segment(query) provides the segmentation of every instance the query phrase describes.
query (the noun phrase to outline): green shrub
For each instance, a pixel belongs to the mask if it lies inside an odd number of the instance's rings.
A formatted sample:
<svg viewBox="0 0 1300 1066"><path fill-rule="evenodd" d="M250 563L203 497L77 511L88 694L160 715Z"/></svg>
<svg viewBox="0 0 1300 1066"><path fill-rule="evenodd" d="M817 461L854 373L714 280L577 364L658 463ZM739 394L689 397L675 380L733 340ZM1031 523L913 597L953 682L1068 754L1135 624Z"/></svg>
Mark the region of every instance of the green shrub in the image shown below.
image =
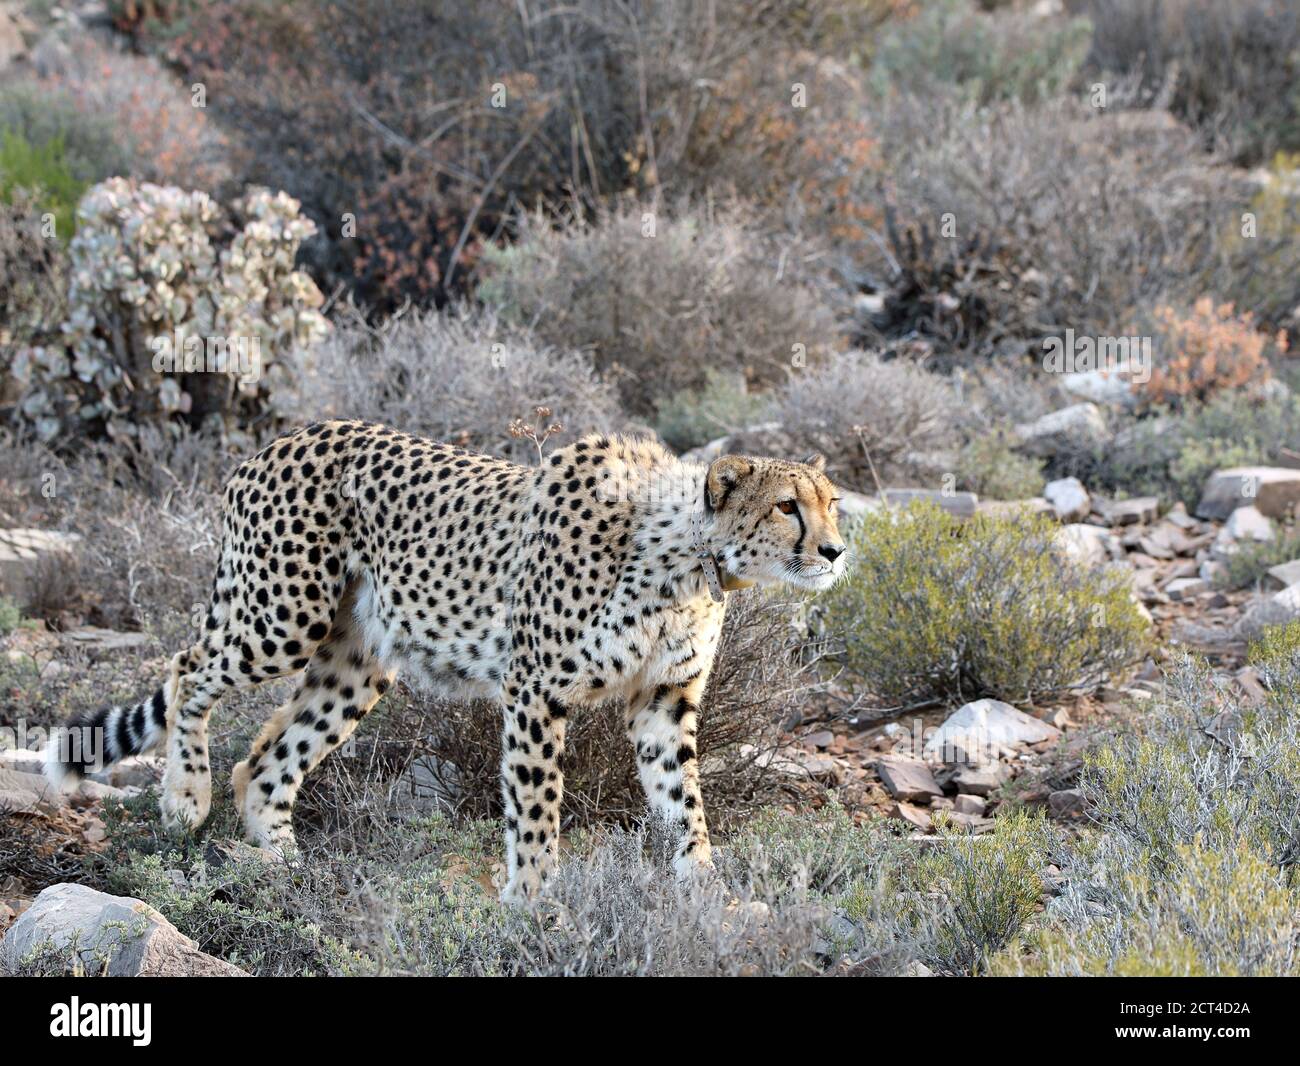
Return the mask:
<svg viewBox="0 0 1300 1066"><path fill-rule="evenodd" d="M1111 744L1086 760L1080 784L1089 805L1094 830L1077 840L1061 861L1062 890L1021 941L995 960L992 972L1061 975L1286 975L1298 972L1300 892L1292 872L1300 844L1296 815L1300 799L1300 733L1293 710L1300 695L1300 656L1293 655L1298 635L1296 628L1270 634L1254 657L1269 686L1263 700L1246 704L1218 685L1207 663L1185 656L1173 662L1163 694L1153 711L1133 720Z"/></svg>
<svg viewBox="0 0 1300 1066"><path fill-rule="evenodd" d="M1300 558L1300 530L1288 528L1273 540L1264 542L1240 544L1234 552L1227 557L1224 568L1216 582L1221 588L1238 589L1256 586L1262 581L1271 567Z"/></svg>
<svg viewBox="0 0 1300 1066"><path fill-rule="evenodd" d="M742 374L707 370L704 384L699 388L670 395L660 406L656 427L659 434L669 445L680 451L688 450L735 431L761 419L770 402L766 397L748 392Z"/></svg>
<svg viewBox="0 0 1300 1066"><path fill-rule="evenodd" d="M927 503L899 511L887 510L866 516L850 536L855 563L848 579L830 594L826 605L829 624L844 634L848 666L872 694L892 702L969 699L991 696L1015 702L1093 686L1134 659L1142 647L1147 627L1122 576L1107 570L1087 571L1062 556L1055 542L1057 524L1040 516L977 516L965 522Z"/></svg>
<svg viewBox="0 0 1300 1066"><path fill-rule="evenodd" d="M34 145L46 145L55 140L61 141L64 161L71 175L86 186L113 176L131 173L133 151L116 127L101 114L78 107L75 93L67 88L46 83L36 84L18 82L0 88L0 127L12 131Z"/></svg>
<svg viewBox="0 0 1300 1066"><path fill-rule="evenodd" d="M959 487L993 500L1020 500L1038 496L1044 488L1043 461L1022 454L1014 449L1010 437L1003 431L992 430L970 439L959 453L956 472Z"/></svg>
<svg viewBox="0 0 1300 1066"><path fill-rule="evenodd" d="M20 133L5 131L0 139L0 198L11 203L17 190L28 190L36 193L38 210L54 214L55 234L64 241L70 238L74 230L74 215L76 204L86 186L71 173L66 161L62 136L55 136L41 145L33 145Z"/></svg>
<svg viewBox="0 0 1300 1066"><path fill-rule="evenodd" d="M1252 664L1261 665L1273 668L1284 668L1290 665L1300 665L1300 619L1280 626L1266 628L1257 641L1252 644L1249 657Z"/></svg>
<svg viewBox="0 0 1300 1066"><path fill-rule="evenodd" d="M1300 397L1275 392L1263 395L1243 390L1222 393L1201 404L1192 404L1179 411L1163 409L1119 425L1110 444L1077 462L1074 471L1091 488L1134 496L1155 495L1168 505L1180 500L1190 506L1197 502L1210 473L1230 466L1268 464L1277 460L1283 448L1300 449Z"/></svg>
<svg viewBox="0 0 1300 1066"><path fill-rule="evenodd" d="M1037 909L1043 890L1042 872L1048 863L1052 836L1050 825L1041 817L1019 812L996 820L993 832L982 836L956 834L921 861L915 875L918 885L947 899L949 908L928 932L928 960L944 972L966 974L982 971L991 957L1013 938ZM944 829L942 816L938 821L939 829Z"/></svg>
<svg viewBox="0 0 1300 1066"><path fill-rule="evenodd" d="M1068 85L1088 53L1092 29L1087 19L1051 19L1016 10L987 14L978 11L972 0L932 0L913 18L892 24L877 45L871 74L879 91L895 90L921 96L947 87L980 104L1002 99L1015 99L1030 102L1059 93Z"/></svg>
<svg viewBox="0 0 1300 1066"><path fill-rule="evenodd" d="M7 635L22 624L23 618L20 606L8 596L0 596L0 636Z"/></svg>

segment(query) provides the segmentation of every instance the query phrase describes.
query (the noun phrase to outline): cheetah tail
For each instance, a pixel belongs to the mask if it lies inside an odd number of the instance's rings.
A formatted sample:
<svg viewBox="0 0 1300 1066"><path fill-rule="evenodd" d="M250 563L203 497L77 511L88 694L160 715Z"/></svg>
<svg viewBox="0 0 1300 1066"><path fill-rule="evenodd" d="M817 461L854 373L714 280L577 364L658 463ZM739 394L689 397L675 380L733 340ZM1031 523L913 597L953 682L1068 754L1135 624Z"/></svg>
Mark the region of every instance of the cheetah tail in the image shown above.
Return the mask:
<svg viewBox="0 0 1300 1066"><path fill-rule="evenodd" d="M45 772L47 778L59 791L68 791L76 787L83 778L127 757L146 751L158 744L167 734L167 698L165 685L147 699L134 705L107 707L77 714L65 728L52 734L46 753Z"/></svg>

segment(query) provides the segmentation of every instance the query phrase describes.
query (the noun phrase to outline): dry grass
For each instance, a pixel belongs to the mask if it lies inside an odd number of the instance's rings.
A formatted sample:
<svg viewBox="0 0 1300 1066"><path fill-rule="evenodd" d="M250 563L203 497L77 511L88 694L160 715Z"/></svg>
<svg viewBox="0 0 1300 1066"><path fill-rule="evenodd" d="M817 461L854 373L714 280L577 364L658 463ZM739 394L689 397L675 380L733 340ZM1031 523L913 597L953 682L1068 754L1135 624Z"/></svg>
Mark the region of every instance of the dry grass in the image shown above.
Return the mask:
<svg viewBox="0 0 1300 1066"><path fill-rule="evenodd" d="M745 811L778 800L792 790L792 780L768 765L781 743L779 725L825 684L820 662L826 648L804 636L794 621L795 605L752 593L732 599L708 692L703 701L698 741L703 791L712 826L726 826ZM563 762L565 777L565 824L570 827L612 821L631 826L644 815L645 803L620 706L611 703L574 718L569 725ZM399 714L422 714L426 732L418 749L447 771L447 787L456 793L459 812L475 817L494 816L499 812L500 710L487 704L438 702L413 694Z"/></svg>
<svg viewBox="0 0 1300 1066"><path fill-rule="evenodd" d="M798 248L774 245L742 217L690 210L667 213L625 202L593 224L574 222L552 228L542 217L530 217L515 244L492 251L487 258L481 295L508 319L531 327L544 342L590 348L598 371L617 382L624 405L635 415L649 415L663 396L707 385L707 371L741 371L752 384L780 382L793 367L816 364L839 344L834 317L815 291L802 283Z"/></svg>
<svg viewBox="0 0 1300 1066"><path fill-rule="evenodd" d="M491 313L462 308L442 313L415 313L390 321L382 328L368 327L358 314L347 317L324 343L305 356L296 394L281 396L281 412L300 423L327 417L363 418L388 423L403 430L528 464L537 461L536 447L508 431L512 420L530 417L538 406L547 407L564 428L558 443L569 443L586 433L626 429L613 389L596 375L588 357L569 346L553 349L524 328L508 328Z"/></svg>

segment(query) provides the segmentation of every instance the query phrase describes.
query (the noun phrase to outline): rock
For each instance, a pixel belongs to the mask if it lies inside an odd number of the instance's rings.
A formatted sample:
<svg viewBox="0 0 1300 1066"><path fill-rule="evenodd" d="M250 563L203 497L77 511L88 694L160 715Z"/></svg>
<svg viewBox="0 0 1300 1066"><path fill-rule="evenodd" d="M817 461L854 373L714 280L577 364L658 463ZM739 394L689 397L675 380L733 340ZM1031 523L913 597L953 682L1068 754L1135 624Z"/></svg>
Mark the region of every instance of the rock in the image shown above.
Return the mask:
<svg viewBox="0 0 1300 1066"><path fill-rule="evenodd" d="M913 960L904 969L902 976L909 977L934 977L933 972L922 962L918 960Z"/></svg>
<svg viewBox="0 0 1300 1066"><path fill-rule="evenodd" d="M1252 541L1259 543L1271 542L1275 537L1275 532L1271 521L1255 506L1243 506L1233 510L1216 539L1216 544L1225 539L1232 542Z"/></svg>
<svg viewBox="0 0 1300 1066"><path fill-rule="evenodd" d="M82 885L65 883L47 887L9 929L0 943L0 966L11 969L25 956L46 945L61 951L71 950L73 943L87 973L119 976L249 976L241 969L200 951L194 941L182 935L159 912L136 898L113 896Z"/></svg>
<svg viewBox="0 0 1300 1066"><path fill-rule="evenodd" d="M958 813L980 817L984 817L987 806L986 800L980 796L972 794L959 794L954 801L954 810Z"/></svg>
<svg viewBox="0 0 1300 1066"><path fill-rule="evenodd" d="M1286 624L1300 617L1300 585L1296 585L1258 600L1249 607L1233 628L1235 639L1248 641L1256 639L1270 626Z"/></svg>
<svg viewBox="0 0 1300 1066"><path fill-rule="evenodd" d="M976 512L978 505L978 497L975 493L913 488L901 488L884 490L885 499L890 505L904 507L917 500L929 501L951 514L965 518L973 516Z"/></svg>
<svg viewBox="0 0 1300 1066"><path fill-rule="evenodd" d="M907 801L926 801L933 797L943 796L943 792L926 763L918 759L899 755L884 755L876 761L875 768L885 786L896 800Z"/></svg>
<svg viewBox="0 0 1300 1066"><path fill-rule="evenodd" d="M886 295L879 293L858 293L853 300L854 310L867 317L878 315L884 311L886 303Z"/></svg>
<svg viewBox="0 0 1300 1066"><path fill-rule="evenodd" d="M1004 501L990 500L981 500L977 507L977 513L994 515L1000 517L1012 517L1025 512L1032 514L1055 514L1051 506L1043 497L1033 497L1021 500Z"/></svg>
<svg viewBox="0 0 1300 1066"><path fill-rule="evenodd" d="M1066 708L1062 707L1056 707L1045 714L1043 720L1055 728L1062 731L1068 728L1072 728L1074 724Z"/></svg>
<svg viewBox="0 0 1300 1066"><path fill-rule="evenodd" d="M0 529L0 592L12 598L21 606L31 605L45 567L65 562L72 558L81 539L80 535L35 529Z"/></svg>
<svg viewBox="0 0 1300 1066"><path fill-rule="evenodd" d="M1064 819L1077 817L1082 814L1085 806L1083 793L1077 789L1067 789L1051 793L1048 800L1049 809L1054 817Z"/></svg>
<svg viewBox="0 0 1300 1066"><path fill-rule="evenodd" d="M1048 724L1027 714L1008 704L992 699L982 699L964 705L953 713L925 742L924 751L927 758L937 761L952 762L945 754L959 750L977 761L990 761L1020 744L1032 744L1059 739L1060 731Z"/></svg>
<svg viewBox="0 0 1300 1066"><path fill-rule="evenodd" d="M1174 522L1164 520L1151 529L1143 541L1157 545L1175 555L1190 555L1209 542L1207 538L1190 536L1184 529Z"/></svg>
<svg viewBox="0 0 1300 1066"><path fill-rule="evenodd" d="M1252 705L1260 703L1265 699L1267 694L1259 676L1253 667L1245 666L1236 671L1233 677L1235 683L1239 688L1246 703Z"/></svg>
<svg viewBox="0 0 1300 1066"><path fill-rule="evenodd" d="M34 32L34 26L23 12L22 5L10 4L0 8L0 68L4 68L15 62L24 58L27 54L26 34Z"/></svg>
<svg viewBox="0 0 1300 1066"><path fill-rule="evenodd" d="M923 831L929 831L931 827L931 818L929 813L923 809L906 802L899 801L893 804L890 810L890 816L902 820Z"/></svg>
<svg viewBox="0 0 1300 1066"><path fill-rule="evenodd" d="M45 752L41 750L33 750L25 748L0 749L0 769L39 776L43 776L45 761Z"/></svg>
<svg viewBox="0 0 1300 1066"><path fill-rule="evenodd" d="M1199 565L1197 576L1212 586L1227 575L1227 567L1225 563L1219 560L1207 558Z"/></svg>
<svg viewBox="0 0 1300 1066"><path fill-rule="evenodd" d="M1023 450L1035 455L1048 455L1068 448L1099 446L1105 444L1107 437L1106 422L1099 408L1093 403L1083 401L1043 416L1031 422L1016 426L1015 431Z"/></svg>
<svg viewBox="0 0 1300 1066"><path fill-rule="evenodd" d="M1109 524L1121 526L1148 523L1154 521L1158 514L1159 500L1155 497L1136 497L1131 499L1102 501L1098 501L1097 508L1098 512Z"/></svg>
<svg viewBox="0 0 1300 1066"><path fill-rule="evenodd" d="M1098 404L1129 408L1135 404L1136 398L1126 373L1128 369L1127 363L1122 363L1113 370L1096 370L1063 374L1061 378L1061 388L1072 396Z"/></svg>
<svg viewBox="0 0 1300 1066"><path fill-rule="evenodd" d="M1199 517L1217 520L1224 520L1235 510L1245 505L1253 505L1263 516L1280 519L1286 517L1300 500L1300 470L1277 467L1238 467L1215 472L1207 481L1195 512Z"/></svg>
<svg viewBox="0 0 1300 1066"><path fill-rule="evenodd" d="M1165 592L1172 601L1179 602L1195 598L1199 594L1208 590L1209 586L1205 581L1198 577L1182 577L1169 582L1165 587Z"/></svg>
<svg viewBox="0 0 1300 1066"><path fill-rule="evenodd" d="M90 782L118 789L143 788L158 783L161 779L166 762L159 756L140 755L129 757L90 776Z"/></svg>
<svg viewBox="0 0 1300 1066"><path fill-rule="evenodd" d="M389 788L389 801L403 814L421 814L439 810L454 810L461 794L459 770L454 764L431 755L424 755L415 758Z"/></svg>
<svg viewBox="0 0 1300 1066"><path fill-rule="evenodd" d="M991 828L993 824L992 819L959 812L954 812L948 816L951 824L972 833L979 833L984 832Z"/></svg>
<svg viewBox="0 0 1300 1066"><path fill-rule="evenodd" d="M1086 524L1068 524L1056 531L1055 540L1064 555L1085 568L1092 569L1103 566L1117 554L1122 552L1111 534L1103 528Z"/></svg>
<svg viewBox="0 0 1300 1066"><path fill-rule="evenodd" d="M38 773L29 773L7 769L0 769L0 815L54 809L62 802L62 797L46 779Z"/></svg>
<svg viewBox="0 0 1300 1066"><path fill-rule="evenodd" d="M1199 523L1187 513L1185 505L1182 501L1177 501L1164 516L1165 520L1186 532L1198 529Z"/></svg>
<svg viewBox="0 0 1300 1066"><path fill-rule="evenodd" d="M85 626L65 631L61 635L64 641L91 654L112 653L139 648L148 643L148 637L141 633L125 633L94 626Z"/></svg>
<svg viewBox="0 0 1300 1066"><path fill-rule="evenodd" d="M840 518L855 519L880 509L883 505L879 498L848 490L840 489L840 497L838 508Z"/></svg>
<svg viewBox="0 0 1300 1066"><path fill-rule="evenodd" d="M1070 477L1049 482L1045 487L1043 495L1052 508L1058 518L1064 522L1076 522L1088 517L1092 508L1091 499L1086 489L1077 478Z"/></svg>
<svg viewBox="0 0 1300 1066"><path fill-rule="evenodd" d="M800 738L805 745L823 750L829 747L833 742L836 736L829 730L823 729Z"/></svg>
<svg viewBox="0 0 1300 1066"><path fill-rule="evenodd" d="M982 797L986 797L999 788L1009 778L1009 771L999 762L983 768L963 767L954 776L953 781L960 793Z"/></svg>
<svg viewBox="0 0 1300 1066"><path fill-rule="evenodd" d="M1284 589L1300 584L1300 559L1279 564L1268 569L1266 585L1274 589Z"/></svg>

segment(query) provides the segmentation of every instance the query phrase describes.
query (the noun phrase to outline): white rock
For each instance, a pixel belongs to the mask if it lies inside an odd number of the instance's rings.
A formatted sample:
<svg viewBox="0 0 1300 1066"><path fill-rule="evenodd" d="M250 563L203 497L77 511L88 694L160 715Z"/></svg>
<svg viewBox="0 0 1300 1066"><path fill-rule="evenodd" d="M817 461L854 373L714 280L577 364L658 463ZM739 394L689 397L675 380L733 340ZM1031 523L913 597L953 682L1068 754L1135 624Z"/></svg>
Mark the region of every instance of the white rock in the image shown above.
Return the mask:
<svg viewBox="0 0 1300 1066"><path fill-rule="evenodd" d="M1228 518L1219 535L1235 542L1247 541L1268 542L1274 540L1275 534L1272 522L1256 506L1243 506L1235 509Z"/></svg>
<svg viewBox="0 0 1300 1066"><path fill-rule="evenodd" d="M1114 555L1112 544L1114 539L1108 531L1102 528L1086 524L1071 524L1061 527L1056 534L1056 542L1067 557L1088 568L1095 568L1105 565Z"/></svg>
<svg viewBox="0 0 1300 1066"><path fill-rule="evenodd" d="M1031 744L1059 738L1060 731L1004 702L991 699L982 699L964 705L952 714L925 742L924 751L927 758L942 761L953 761L945 757L945 752L964 752L968 758L996 759L1001 752L1022 744Z"/></svg>
<svg viewBox="0 0 1300 1066"><path fill-rule="evenodd" d="M1043 495L1059 519L1066 522L1077 522L1087 517L1092 510L1091 497L1083 485L1077 478L1069 477L1049 482L1044 488Z"/></svg>
<svg viewBox="0 0 1300 1066"><path fill-rule="evenodd" d="M1240 639L1253 640L1259 637L1267 627L1286 624L1300 617L1300 585L1295 585L1257 601L1248 608L1234 628L1235 635Z"/></svg>
<svg viewBox="0 0 1300 1066"><path fill-rule="evenodd" d="M1082 445L1099 445L1105 443L1107 436L1106 422L1100 410L1095 404L1086 402L1073 405L1048 414L1032 422L1016 426L1015 431L1024 450L1037 454L1048 454L1063 447Z"/></svg>
<svg viewBox="0 0 1300 1066"><path fill-rule="evenodd" d="M1300 558L1271 567L1267 572L1269 581L1275 589L1283 589L1300 584Z"/></svg>
<svg viewBox="0 0 1300 1066"><path fill-rule="evenodd" d="M880 509L883 505L879 498L848 490L841 489L838 510L841 518L854 519Z"/></svg>
<svg viewBox="0 0 1300 1066"><path fill-rule="evenodd" d="M42 567L53 561L71 558L81 540L80 535L46 530L21 528L17 529L0 530L0 592L12 598L19 604L25 606L30 603L42 574Z"/></svg>
<svg viewBox="0 0 1300 1066"><path fill-rule="evenodd" d="M43 947L71 953L74 945L86 972L111 976L248 976L242 969L200 951L195 942L179 933L159 912L136 898L113 896L82 885L66 883L47 887L9 929L0 943L0 966L11 968L27 955Z"/></svg>
<svg viewBox="0 0 1300 1066"><path fill-rule="evenodd" d="M1061 380L1062 388L1068 393L1080 399L1100 404L1121 407L1131 407L1136 403L1136 397L1128 377L1124 376L1127 371L1127 364L1122 364L1116 371L1098 370L1063 374Z"/></svg>
<svg viewBox="0 0 1300 1066"><path fill-rule="evenodd" d="M975 514L978 506L978 497L975 493L913 488L886 489L884 495L890 505L904 507L917 500L927 501L956 516L965 518Z"/></svg>
<svg viewBox="0 0 1300 1066"><path fill-rule="evenodd" d="M1199 594L1206 591L1209 586L1204 580L1198 577L1187 577L1173 580L1166 585L1164 590L1171 600L1178 602L1195 598Z"/></svg>

